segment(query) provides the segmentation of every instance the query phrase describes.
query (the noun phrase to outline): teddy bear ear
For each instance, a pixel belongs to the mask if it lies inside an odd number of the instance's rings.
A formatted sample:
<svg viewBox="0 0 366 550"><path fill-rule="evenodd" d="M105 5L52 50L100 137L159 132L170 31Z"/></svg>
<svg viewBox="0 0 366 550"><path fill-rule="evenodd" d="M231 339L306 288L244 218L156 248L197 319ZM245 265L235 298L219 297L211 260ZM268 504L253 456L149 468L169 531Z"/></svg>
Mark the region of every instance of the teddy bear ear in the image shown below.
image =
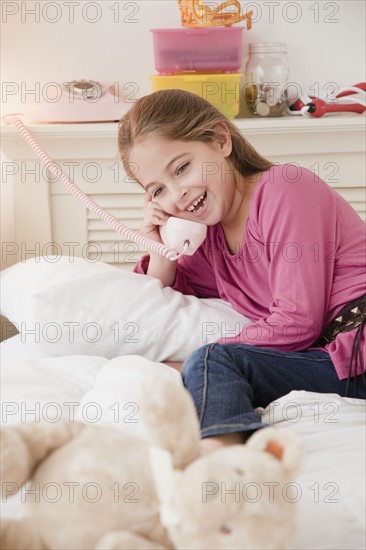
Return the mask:
<svg viewBox="0 0 366 550"><path fill-rule="evenodd" d="M271 454L276 458L280 461L283 457L284 452L284 448L281 443L275 440L269 440L265 449L265 451Z"/></svg>
<svg viewBox="0 0 366 550"><path fill-rule="evenodd" d="M275 458L280 461L290 476L295 476L299 471L303 462L304 450L303 445L299 437L289 430L279 429L268 427L256 431L248 440L246 444L251 449L269 453Z"/></svg>

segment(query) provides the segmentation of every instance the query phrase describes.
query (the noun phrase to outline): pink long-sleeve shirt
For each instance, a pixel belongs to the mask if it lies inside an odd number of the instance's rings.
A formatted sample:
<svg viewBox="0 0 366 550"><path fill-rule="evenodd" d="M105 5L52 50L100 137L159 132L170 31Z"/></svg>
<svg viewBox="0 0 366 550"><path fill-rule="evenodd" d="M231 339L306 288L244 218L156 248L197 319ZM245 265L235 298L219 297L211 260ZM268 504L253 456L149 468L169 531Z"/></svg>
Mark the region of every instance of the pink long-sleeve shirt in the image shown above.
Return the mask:
<svg viewBox="0 0 366 550"><path fill-rule="evenodd" d="M286 351L298 351L310 348L344 305L366 293L366 242L365 225L359 216L343 198L311 171L295 165L276 165L263 174L258 182L250 199L248 218L242 242L233 255L228 249L221 223L208 227L207 238L193 256L183 256L178 262L176 278L173 289L202 298L218 297L231 303L234 308L254 321L235 336L225 337L224 329L220 342L246 344ZM354 331L339 334L336 339L322 349L329 353L340 379L347 378ZM144 256L134 269L139 273L146 273L150 256ZM366 358L366 334L362 335L362 351Z"/></svg>

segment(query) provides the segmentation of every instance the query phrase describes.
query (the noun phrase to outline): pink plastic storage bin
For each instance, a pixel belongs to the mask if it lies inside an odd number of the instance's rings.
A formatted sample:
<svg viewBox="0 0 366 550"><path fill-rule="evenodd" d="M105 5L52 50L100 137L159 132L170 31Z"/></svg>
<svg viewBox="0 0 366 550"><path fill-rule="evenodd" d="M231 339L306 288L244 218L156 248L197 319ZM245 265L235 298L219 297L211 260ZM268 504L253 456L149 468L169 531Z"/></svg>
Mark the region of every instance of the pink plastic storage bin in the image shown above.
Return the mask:
<svg viewBox="0 0 366 550"><path fill-rule="evenodd" d="M160 74L172 74L190 71L207 72L236 72L240 70L242 61L242 33L245 27L227 27L229 28L169 29L152 29L154 45L155 67Z"/></svg>

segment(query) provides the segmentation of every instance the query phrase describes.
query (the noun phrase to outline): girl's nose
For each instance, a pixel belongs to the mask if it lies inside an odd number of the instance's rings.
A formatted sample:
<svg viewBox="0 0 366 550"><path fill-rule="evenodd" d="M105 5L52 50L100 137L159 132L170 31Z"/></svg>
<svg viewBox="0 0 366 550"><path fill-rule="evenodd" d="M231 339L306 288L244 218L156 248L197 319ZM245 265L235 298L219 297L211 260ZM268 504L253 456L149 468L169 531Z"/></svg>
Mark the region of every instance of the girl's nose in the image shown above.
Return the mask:
<svg viewBox="0 0 366 550"><path fill-rule="evenodd" d="M177 188L179 189L175 189L174 194L171 195L171 199L174 206L176 208L180 211L184 206L187 200L187 196L188 192L187 189L183 188Z"/></svg>
<svg viewBox="0 0 366 550"><path fill-rule="evenodd" d="M175 194L175 199L178 203L179 202L183 200L184 200L187 194L187 190L185 189L181 189L177 188Z"/></svg>

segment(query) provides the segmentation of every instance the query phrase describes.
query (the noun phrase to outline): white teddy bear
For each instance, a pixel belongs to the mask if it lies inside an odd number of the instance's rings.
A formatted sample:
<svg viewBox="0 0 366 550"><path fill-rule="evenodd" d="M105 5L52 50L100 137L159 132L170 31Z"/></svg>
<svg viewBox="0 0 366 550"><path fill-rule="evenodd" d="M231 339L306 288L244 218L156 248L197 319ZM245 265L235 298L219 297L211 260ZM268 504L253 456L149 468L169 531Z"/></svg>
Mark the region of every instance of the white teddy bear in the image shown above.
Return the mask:
<svg viewBox="0 0 366 550"><path fill-rule="evenodd" d="M289 432L267 427L253 434L246 444L227 447L202 456L199 451L199 427L193 401L185 389L170 380L147 376L141 386L140 413L151 442L144 442L113 427L87 425L63 420L56 423L30 423L3 427L1 437L1 467L3 500L20 489L26 504L26 516L16 520L3 520L1 528L1 549L6 550L82 550L107 550L214 549L290 549L296 530L296 506L291 495L291 487L302 460L302 448L298 439Z"/></svg>

